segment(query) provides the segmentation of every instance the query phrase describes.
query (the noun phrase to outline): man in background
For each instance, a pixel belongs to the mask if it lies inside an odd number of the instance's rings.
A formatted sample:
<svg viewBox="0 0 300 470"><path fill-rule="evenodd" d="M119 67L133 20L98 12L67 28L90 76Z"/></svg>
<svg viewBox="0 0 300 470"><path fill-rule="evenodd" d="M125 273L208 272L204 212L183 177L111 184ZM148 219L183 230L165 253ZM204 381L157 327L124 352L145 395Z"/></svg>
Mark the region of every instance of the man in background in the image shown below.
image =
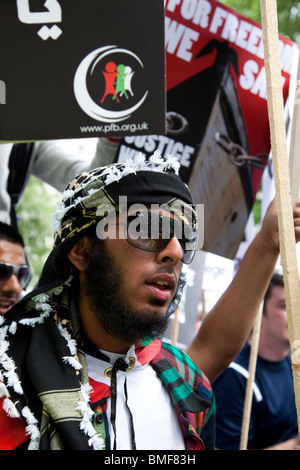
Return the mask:
<svg viewBox="0 0 300 470"><path fill-rule="evenodd" d="M290 346L283 278L281 274L274 274L265 295L258 351L255 380L253 386L253 397L249 428L248 443L248 449L265 449L282 450L295 449L299 443L297 419L290 356ZM250 350L252 339L251 334L241 353L216 380L213 385L217 403L216 424L216 443L218 449L239 449L240 438L243 416Z"/></svg>
<svg viewBox="0 0 300 470"><path fill-rule="evenodd" d="M4 223L0 222L0 315L5 315L10 308L17 303L21 296L23 290L30 280L30 269L26 262L24 250L24 242L22 237L18 231L13 227Z"/></svg>

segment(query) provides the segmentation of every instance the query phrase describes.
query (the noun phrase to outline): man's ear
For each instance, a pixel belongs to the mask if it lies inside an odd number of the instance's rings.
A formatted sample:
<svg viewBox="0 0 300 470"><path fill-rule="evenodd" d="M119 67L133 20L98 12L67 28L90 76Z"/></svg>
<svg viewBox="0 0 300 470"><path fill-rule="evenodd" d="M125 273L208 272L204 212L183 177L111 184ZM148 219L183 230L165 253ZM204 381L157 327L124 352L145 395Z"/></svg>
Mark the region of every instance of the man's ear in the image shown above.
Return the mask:
<svg viewBox="0 0 300 470"><path fill-rule="evenodd" d="M89 240L87 236L85 236L77 242L72 248L68 254L68 257L71 262L79 271L83 271L86 269L87 265L87 254L90 244Z"/></svg>

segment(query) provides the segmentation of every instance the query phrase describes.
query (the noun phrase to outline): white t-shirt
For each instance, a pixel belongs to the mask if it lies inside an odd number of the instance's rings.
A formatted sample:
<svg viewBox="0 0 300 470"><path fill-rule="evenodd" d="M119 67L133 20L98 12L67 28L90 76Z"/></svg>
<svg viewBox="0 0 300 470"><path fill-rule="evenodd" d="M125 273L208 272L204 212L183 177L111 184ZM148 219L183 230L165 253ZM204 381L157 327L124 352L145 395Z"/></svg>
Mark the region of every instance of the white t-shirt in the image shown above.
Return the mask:
<svg viewBox="0 0 300 470"><path fill-rule="evenodd" d="M110 385L110 379L105 375L105 371L111 367L119 357L126 359L134 357L134 364L132 368L124 372L118 370L117 383L116 425L117 445L117 450L131 450L130 417L126 404L124 385L126 381L128 399L127 403L133 417L133 423L137 450L185 450L183 435L174 408L171 404L169 395L162 382L149 364L141 365L138 361L133 348L128 351L127 355L123 355L101 351L110 358L110 364L86 354L89 375L93 380ZM107 402L107 414L110 428L111 446L113 448L115 436L110 422L111 410L111 398Z"/></svg>

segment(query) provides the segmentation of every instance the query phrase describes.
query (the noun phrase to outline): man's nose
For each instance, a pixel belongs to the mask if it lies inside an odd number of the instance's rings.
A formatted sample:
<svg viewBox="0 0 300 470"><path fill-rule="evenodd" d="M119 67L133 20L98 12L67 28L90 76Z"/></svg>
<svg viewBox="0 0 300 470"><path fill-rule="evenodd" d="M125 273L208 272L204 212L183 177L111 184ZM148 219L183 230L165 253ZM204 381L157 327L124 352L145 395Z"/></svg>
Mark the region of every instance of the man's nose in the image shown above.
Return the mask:
<svg viewBox="0 0 300 470"><path fill-rule="evenodd" d="M176 265L178 262L183 256L183 250L179 241L175 236L173 236L168 243L161 251L157 253L157 259L159 263L167 263L171 264Z"/></svg>

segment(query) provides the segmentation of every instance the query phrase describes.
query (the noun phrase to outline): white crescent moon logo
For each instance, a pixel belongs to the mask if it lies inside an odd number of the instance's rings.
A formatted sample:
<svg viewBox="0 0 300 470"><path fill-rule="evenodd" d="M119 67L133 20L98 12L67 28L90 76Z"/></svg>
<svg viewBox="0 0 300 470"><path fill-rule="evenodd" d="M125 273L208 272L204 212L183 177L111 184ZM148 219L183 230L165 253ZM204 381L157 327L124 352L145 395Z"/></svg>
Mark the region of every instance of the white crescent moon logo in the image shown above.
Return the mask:
<svg viewBox="0 0 300 470"><path fill-rule="evenodd" d="M92 71L97 63L106 56L114 53L121 52L128 54L135 58L143 68L141 60L132 52L128 50L119 48L115 46L106 46L97 49L88 54L79 65L74 76L74 93L77 101L82 110L88 115L94 119L106 122L118 122L126 119L141 106L147 97L148 91L146 91L142 98L133 106L121 111L113 111L103 108L93 101L87 89L86 77L91 64L96 60L95 64L93 66Z"/></svg>

